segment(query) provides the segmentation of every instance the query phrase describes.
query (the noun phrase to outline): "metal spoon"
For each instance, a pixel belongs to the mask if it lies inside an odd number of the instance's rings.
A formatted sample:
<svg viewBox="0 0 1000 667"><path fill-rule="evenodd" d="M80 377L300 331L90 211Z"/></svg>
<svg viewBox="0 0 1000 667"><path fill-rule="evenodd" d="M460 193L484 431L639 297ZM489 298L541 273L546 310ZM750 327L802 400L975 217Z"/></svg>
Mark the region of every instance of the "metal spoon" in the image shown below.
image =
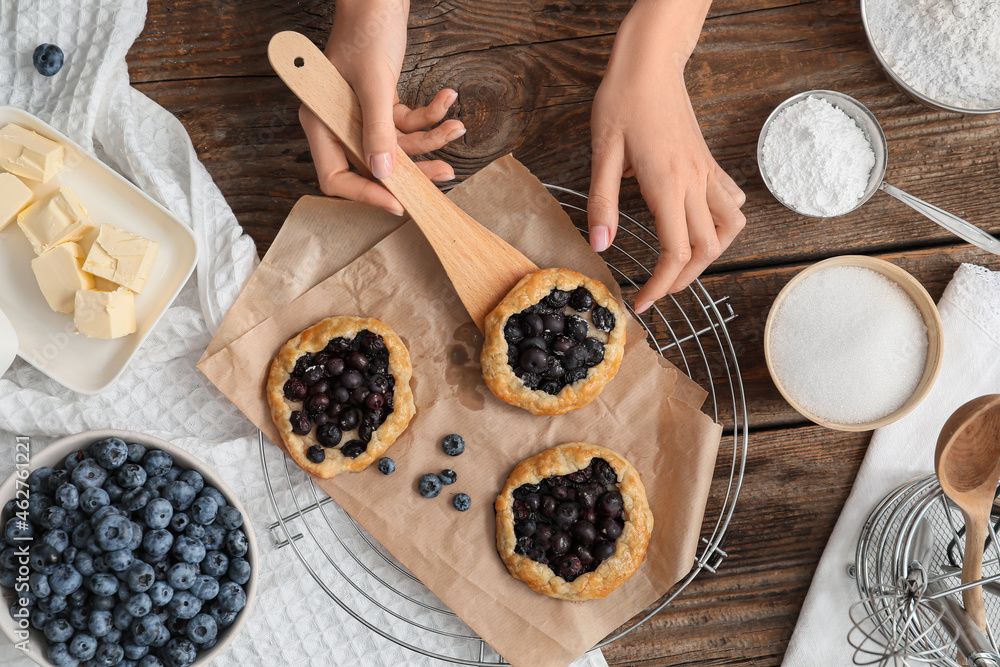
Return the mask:
<svg viewBox="0 0 1000 667"><path fill-rule="evenodd" d="M785 201L776 193L765 167L762 155L765 138L775 118L786 108L810 96L826 100L852 118L865 134L875 154L876 161L869 176L869 182L864 194L852 211L864 204L877 190L881 190L909 206L965 241L991 253L1000 255L1000 241L968 222L935 206L909 194L885 182L888 155L886 137L877 119L867 107L850 96L839 92L826 90L815 90L804 92L788 98L773 111L764 123L758 143L758 164L765 184L776 199L788 208L804 216L826 218L836 216L820 216L800 211Z"/></svg>
<svg viewBox="0 0 1000 667"><path fill-rule="evenodd" d="M935 470L943 491L962 511L966 524L966 537L961 580L963 584L978 581L982 576L982 563L985 539L988 533L991 507L1000 476L1000 395L988 395L973 400L960 407L947 421L938 438L935 456ZM963 598L966 609L982 630L986 630L986 618L982 587L976 586L963 591Z"/></svg>

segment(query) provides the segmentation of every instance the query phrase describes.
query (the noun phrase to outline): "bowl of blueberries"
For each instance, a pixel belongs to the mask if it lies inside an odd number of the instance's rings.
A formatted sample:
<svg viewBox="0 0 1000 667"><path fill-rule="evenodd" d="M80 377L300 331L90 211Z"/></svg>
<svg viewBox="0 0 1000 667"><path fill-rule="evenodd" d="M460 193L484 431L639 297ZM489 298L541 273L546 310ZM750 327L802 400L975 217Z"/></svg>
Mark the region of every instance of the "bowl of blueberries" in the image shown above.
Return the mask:
<svg viewBox="0 0 1000 667"><path fill-rule="evenodd" d="M254 532L244 524L245 510L221 478L196 457L158 438L129 431L89 431L57 440L30 458L30 469L17 469L0 487L3 532L0 536L0 595L9 613L0 613L0 630L40 665L134 665L144 667L181 667L206 665L229 645L245 623L256 594L259 557Z"/></svg>

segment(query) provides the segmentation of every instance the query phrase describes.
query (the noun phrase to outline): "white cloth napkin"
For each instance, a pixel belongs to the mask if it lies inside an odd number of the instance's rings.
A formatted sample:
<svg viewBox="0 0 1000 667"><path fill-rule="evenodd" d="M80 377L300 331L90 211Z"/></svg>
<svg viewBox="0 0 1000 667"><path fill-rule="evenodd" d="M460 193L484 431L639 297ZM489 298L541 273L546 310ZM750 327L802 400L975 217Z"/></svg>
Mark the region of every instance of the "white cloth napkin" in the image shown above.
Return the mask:
<svg viewBox="0 0 1000 667"><path fill-rule="evenodd" d="M853 488L817 568L783 662L786 667L824 667L834 665L852 665L853 650L846 639L850 630L849 607L860 599L854 580L848 576L848 567L854 563L855 551L862 526L879 501L899 485L916 477L933 473L936 441L942 427L955 410L969 400L985 394L1000 393L1000 274L979 266L964 264L959 267L938 305L944 327L945 352L941 374L929 395L917 409L905 418L875 432Z"/></svg>
<svg viewBox="0 0 1000 667"><path fill-rule="evenodd" d="M214 665L311 664L385 666L442 664L384 640L350 617L313 582L290 549L277 549L266 527L275 519L265 488L253 426L196 369L195 364L256 265L256 250L198 158L183 126L171 114L129 86L125 55L145 24L146 0L0 0L0 103L33 112L93 152L189 224L199 237L202 253L196 273L114 386L99 396L86 397L67 390L19 359L0 380L0 480L13 470L13 434L39 436L37 442L95 427L130 429L157 435L197 455L224 478L244 503L261 546L260 585L256 605L242 633ZM51 79L39 76L32 67L32 53L38 43L57 43L67 55L63 70ZM32 664L4 637L0 637L0 665ZM360 604L361 594L343 583L334 591L348 603ZM598 650L576 662L577 667L601 667L607 664ZM403 626L396 635L415 644L415 631Z"/></svg>

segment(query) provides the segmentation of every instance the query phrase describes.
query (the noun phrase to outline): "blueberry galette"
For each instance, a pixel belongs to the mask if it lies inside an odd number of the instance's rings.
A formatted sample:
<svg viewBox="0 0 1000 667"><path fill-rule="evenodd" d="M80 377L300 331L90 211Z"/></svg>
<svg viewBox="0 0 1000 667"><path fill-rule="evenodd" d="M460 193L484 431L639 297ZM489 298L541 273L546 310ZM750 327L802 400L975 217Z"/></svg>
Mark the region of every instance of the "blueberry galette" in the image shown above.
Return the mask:
<svg viewBox="0 0 1000 667"><path fill-rule="evenodd" d="M543 269L525 276L486 318L482 365L486 383L499 399L539 415L558 415L583 407L593 400L618 371L624 350L626 321L620 305L603 284L570 269Z"/></svg>
<svg viewBox="0 0 1000 667"><path fill-rule="evenodd" d="M608 449L577 441L556 446L523 461L515 467L495 503L497 549L510 574L538 592L554 598L577 601L605 597L630 578L644 561L653 523L644 488L637 472L625 459Z"/></svg>
<svg viewBox="0 0 1000 667"><path fill-rule="evenodd" d="M409 384L412 368L407 349L392 329L378 320L353 317L333 317L321 321L287 342L272 364L267 386L267 397L272 417L292 458L305 470L322 478L330 478L341 472L362 470L378 459L407 426L414 413L413 399Z"/></svg>

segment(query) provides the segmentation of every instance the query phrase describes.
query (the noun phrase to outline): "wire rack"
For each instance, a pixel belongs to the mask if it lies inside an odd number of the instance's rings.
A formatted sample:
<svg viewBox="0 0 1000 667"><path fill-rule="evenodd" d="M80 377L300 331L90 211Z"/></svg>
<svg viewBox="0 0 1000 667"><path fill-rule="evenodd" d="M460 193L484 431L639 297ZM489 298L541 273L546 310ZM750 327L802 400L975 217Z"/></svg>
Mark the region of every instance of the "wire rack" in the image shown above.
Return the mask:
<svg viewBox="0 0 1000 667"><path fill-rule="evenodd" d="M855 665L928 663L945 667L959 667L954 649L954 636L946 625L935 623L933 616L912 616L912 610L900 604L900 583L913 573L918 530L928 527L933 538L933 548L927 561L919 564L926 571L927 591L923 596L928 601L959 593L969 587L986 584L984 597L987 619L987 635L995 649L998 642L993 628L1000 628L1000 543L997 538L998 510L995 503L983 564L983 579L966 585L961 585L961 569L965 545L965 523L961 510L944 494L934 474L905 483L888 495L873 511L862 530L858 543L854 572L866 613L866 623L857 624L857 638L867 638L866 649L855 655Z"/></svg>
<svg viewBox="0 0 1000 667"><path fill-rule="evenodd" d="M268 527L275 546L293 550L310 576L344 611L378 635L422 655L461 665L507 664L315 484L306 474L260 435L259 452L268 494L277 519ZM737 317L726 297L714 298L699 280L685 291L660 302L639 319L657 350L710 393L704 408L725 430L704 520L700 549L689 573L658 602L604 639L598 647L620 639L668 606L702 571L715 572L727 556L722 546L739 497L747 455L749 431L746 402L736 351L726 325ZM615 244L604 256L627 296L639 288L632 276L650 274L657 257L656 236L630 216L622 212ZM582 233L586 235L586 195L562 187L546 185Z"/></svg>

